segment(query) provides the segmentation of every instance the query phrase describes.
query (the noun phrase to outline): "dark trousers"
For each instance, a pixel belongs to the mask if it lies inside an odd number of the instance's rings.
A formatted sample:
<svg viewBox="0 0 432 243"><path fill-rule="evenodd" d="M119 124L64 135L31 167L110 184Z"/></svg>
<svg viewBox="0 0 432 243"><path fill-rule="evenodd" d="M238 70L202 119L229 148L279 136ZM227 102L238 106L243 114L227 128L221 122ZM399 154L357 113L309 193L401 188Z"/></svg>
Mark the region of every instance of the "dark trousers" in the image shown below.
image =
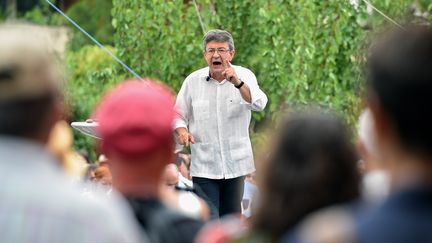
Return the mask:
<svg viewBox="0 0 432 243"><path fill-rule="evenodd" d="M244 186L244 176L230 179L212 179L197 177L193 177L193 181L194 185L198 185L207 197L205 200L210 207L211 215L211 219L216 219L228 214L232 214L241 213L241 201L243 196Z"/></svg>

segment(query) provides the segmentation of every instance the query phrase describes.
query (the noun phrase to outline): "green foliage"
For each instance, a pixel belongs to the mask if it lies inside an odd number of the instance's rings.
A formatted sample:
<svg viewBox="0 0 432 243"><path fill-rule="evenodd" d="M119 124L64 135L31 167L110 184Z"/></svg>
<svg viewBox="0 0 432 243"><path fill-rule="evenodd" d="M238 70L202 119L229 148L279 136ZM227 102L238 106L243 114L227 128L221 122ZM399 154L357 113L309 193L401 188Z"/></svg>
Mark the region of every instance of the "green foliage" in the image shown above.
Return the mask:
<svg viewBox="0 0 432 243"><path fill-rule="evenodd" d="M112 7L112 1L106 0L82 0L71 6L65 14L68 16L100 42L107 45L113 45L114 28L111 24L111 16L110 12ZM47 3L44 1L37 5L32 9L19 15L20 19L33 23L43 25L60 25L69 26L72 31L72 36L69 48L73 50L78 50L85 45L92 44L91 40L68 22L65 18L58 13ZM0 12L0 19L3 19L3 12Z"/></svg>
<svg viewBox="0 0 432 243"><path fill-rule="evenodd" d="M365 3L361 2L357 10L346 1L294 0L248 0L236 1L214 0L197 0L199 11L206 31L215 28L225 29L233 33L236 49L236 56L233 62L249 68L254 71L262 88L269 97L269 104L265 112L253 114L252 131L260 131L260 125L269 120L273 121L286 110L301 105L313 104L334 109L345 118L353 128L361 109L362 71L371 31L387 22L384 18L376 13L368 13ZM193 0L113 0L112 23L116 31L114 38L117 54L141 76L160 79L178 91L185 77L193 71L206 65L202 53L202 38L203 34ZM117 65L104 53L94 47L86 47L72 55L69 66L73 73L70 94L74 120L83 120L89 116L91 108L103 90L120 80L118 74L133 76ZM403 22L402 17L408 13L408 7L413 1L401 0L377 1L376 6L396 20ZM260 133L252 135L254 144L258 147L265 143L265 137ZM86 7L77 13L85 16L83 21L76 20L81 24L94 17L83 12L100 7ZM77 147L84 146L87 142L81 135L77 137ZM73 45L80 46L80 42L73 39ZM87 55L96 57L88 59Z"/></svg>
<svg viewBox="0 0 432 243"><path fill-rule="evenodd" d="M348 1L330 0L248 0L236 1L214 0L196 0L206 31L215 28L225 29L233 34L236 48L236 56L233 63L247 67L254 71L262 88L269 97L269 103L264 113L253 113L252 131L260 131L259 125L268 120L273 121L286 110L299 106L314 105L332 109L344 117L354 131L361 108L361 100L364 76L362 71L370 39L377 27L390 25L387 20L377 13L368 11L365 3L361 0L356 10ZM132 66L140 75L158 78L178 90L185 77L193 71L205 65L202 54L202 31L194 5L194 1L166 0L113 0L113 24L116 30L115 42L120 58ZM409 8L413 1L409 0L374 1L376 6L391 17L401 22L408 21ZM265 135L252 133L252 138L256 148L265 143ZM423 4L423 9L431 6Z"/></svg>
<svg viewBox="0 0 432 243"><path fill-rule="evenodd" d="M204 62L202 57L201 40L202 33L192 4L183 4L183 1L132 1L114 0L113 16L113 24L116 29L115 44L119 51L119 55L121 59L126 61L139 75L159 79L164 81L177 90L186 76L194 70L204 65Z"/></svg>
<svg viewBox="0 0 432 243"><path fill-rule="evenodd" d="M39 4L29 11L22 13L22 19L29 22L36 24L43 25L61 25L65 23L65 22L62 16L54 11L48 4Z"/></svg>
<svg viewBox="0 0 432 243"><path fill-rule="evenodd" d="M111 16L110 12L112 7L112 1L108 0L82 0L72 6L66 13L68 16L76 22L85 30L89 33L101 43L107 45L113 45L113 40L114 30L111 24ZM73 35L72 39L70 43L70 48L74 50L78 50L84 45L91 44L91 40L86 36L74 27L71 27L73 31Z"/></svg>
<svg viewBox="0 0 432 243"><path fill-rule="evenodd" d="M6 19L6 14L4 10L0 8L0 22L1 22Z"/></svg>
<svg viewBox="0 0 432 243"><path fill-rule="evenodd" d="M281 83L274 86L271 80L262 80L267 82L262 85L270 95L270 100L277 101L270 104L270 112L276 112L284 107L307 104L313 104L332 108L346 115L347 120L353 122L357 119L358 99L358 89L360 82L360 76L359 67L361 66L362 54L361 48L365 31L356 22L356 13L352 6L346 1L288 1L288 3L280 6L266 16L267 25L276 25L272 39L260 44L271 48L266 48L266 55L272 57L275 62L268 64L276 66L279 71L273 79ZM265 72L266 66L259 71Z"/></svg>
<svg viewBox="0 0 432 243"><path fill-rule="evenodd" d="M91 117L92 111L103 93L117 83L126 77L117 75L119 66L113 59L98 47L89 45L76 52L70 51L66 54L67 69L69 73L68 77L69 81L66 90L67 103L71 111L71 121L84 121ZM93 139L78 132L74 131L75 144L75 148L79 150L85 150L94 158ZM115 53L115 49L111 47L107 47L113 52Z"/></svg>

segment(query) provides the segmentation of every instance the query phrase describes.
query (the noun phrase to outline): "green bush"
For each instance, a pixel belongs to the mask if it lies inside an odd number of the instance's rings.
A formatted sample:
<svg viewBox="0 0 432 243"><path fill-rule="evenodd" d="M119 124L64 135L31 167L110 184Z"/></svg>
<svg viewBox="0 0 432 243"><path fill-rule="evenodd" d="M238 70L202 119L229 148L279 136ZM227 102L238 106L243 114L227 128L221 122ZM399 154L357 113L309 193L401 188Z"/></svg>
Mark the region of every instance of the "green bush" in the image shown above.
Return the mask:
<svg viewBox="0 0 432 243"><path fill-rule="evenodd" d="M233 63L247 67L254 71L262 88L269 97L269 104L264 113L253 113L252 131L259 130L259 125L268 119L274 121L283 111L294 107L312 104L332 109L341 114L354 130L361 107L361 96L364 78L362 70L370 37L377 26L382 26L386 20L378 14L368 12L365 3L361 1L357 10L348 1L330 0L245 0L239 1L211 0L196 0L206 30L217 28L225 29L233 34L237 53ZM115 45L121 58L133 67L140 75L158 78L178 90L185 77L193 71L206 65L202 55L202 38L203 34L194 5L194 1L166 0L113 0L113 24L116 30ZM396 0L375 1L378 8L399 21L407 14L412 1ZM253 134L253 139L257 145L263 141L262 136Z"/></svg>
<svg viewBox="0 0 432 243"><path fill-rule="evenodd" d="M112 0L82 0L74 4L73 6L65 13L85 30L100 42L105 45L112 45L113 43L114 30L111 24L111 16L110 12L112 7ZM68 23L73 31L73 35L70 44L70 48L73 50L77 50L87 44L92 44L91 40L77 29Z"/></svg>
<svg viewBox="0 0 432 243"><path fill-rule="evenodd" d="M32 9L26 12L22 13L20 13L22 19L29 22L36 24L43 25L62 25L66 23L62 16L53 10L47 3L42 3L44 4L39 4L37 5Z"/></svg>
<svg viewBox="0 0 432 243"><path fill-rule="evenodd" d="M359 89L362 80L361 69L365 51L363 44L367 33L358 22L360 16L367 16L364 4L356 11L347 1L273 0L213 1L203 0L197 2L207 30L214 28L221 28L230 31L234 36L237 53L234 63L251 68L255 72L262 87L269 96L270 104L265 113L254 113L254 119L258 122L279 112L282 108L300 104L314 103L331 107L344 114L350 124L355 124L359 110ZM200 27L197 14L192 1L175 1L167 0L161 1L113 0L113 24L116 29L115 42L121 58L125 60L143 76L151 76L163 80L177 90L186 76L194 70L205 65L203 60L201 42L203 33ZM383 3L382 7L391 8L390 3ZM400 9L408 9L403 4L399 3Z"/></svg>
<svg viewBox="0 0 432 243"><path fill-rule="evenodd" d="M111 23L111 15L112 1L108 0L81 0L68 9L65 14L73 20L91 35L104 45L113 45L114 28ZM45 25L62 25L70 27L72 33L69 48L76 51L85 45L92 44L92 41L52 8L49 4L44 1L42 2L29 11L19 14L19 18L36 24ZM3 19L4 12L0 12L0 19Z"/></svg>
<svg viewBox="0 0 432 243"><path fill-rule="evenodd" d="M189 73L205 64L200 47L202 34L192 3L184 5L182 1L129 1L113 0L113 24L116 29L115 40L115 44L118 49L120 58L128 63L139 75L163 80L178 91L182 81Z"/></svg>
<svg viewBox="0 0 432 243"><path fill-rule="evenodd" d="M69 73L68 78L69 79L66 91L67 104L71 111L71 121L84 121L90 117L95 106L104 92L125 78L124 76L118 75L118 70L119 66L115 60L105 53L103 50L96 46L88 45L75 52L69 50L66 54L67 69ZM86 151L91 155L93 160L95 158L94 143L94 139L74 130L74 137L75 141L74 145L76 149ZM107 47L113 52L115 53L115 49L111 47Z"/></svg>
<svg viewBox="0 0 432 243"><path fill-rule="evenodd" d="M249 68L254 71L262 88L269 96L269 104L264 113L254 113L251 127L252 131L260 131L260 125L267 121L272 121L286 110L301 105L313 104L334 109L354 128L361 108L361 98L363 76L362 71L371 32L387 20L375 13L367 13L365 4L361 1L358 11L346 1L292 0L245 0L241 1L197 0L200 14L204 21L205 30L220 28L230 31L234 36L237 54L233 62ZM203 33L192 1L168 0L113 0L112 23L116 31L114 37L116 53L142 77L150 77L162 80L177 91L186 76L193 71L206 65L202 55L202 39ZM71 73L71 82L68 90L74 120L84 120L89 117L90 111L104 90L126 77L132 76L101 50L96 47L87 46L77 52L69 51L67 59ZM386 1L377 2L377 7L398 21L407 13L410 2L402 0ZM76 133L76 147L90 149L89 144L92 139ZM265 143L265 137L260 133L251 133L255 147ZM87 16L84 12L92 8L83 8L77 13ZM80 46L79 42L73 39L73 45Z"/></svg>

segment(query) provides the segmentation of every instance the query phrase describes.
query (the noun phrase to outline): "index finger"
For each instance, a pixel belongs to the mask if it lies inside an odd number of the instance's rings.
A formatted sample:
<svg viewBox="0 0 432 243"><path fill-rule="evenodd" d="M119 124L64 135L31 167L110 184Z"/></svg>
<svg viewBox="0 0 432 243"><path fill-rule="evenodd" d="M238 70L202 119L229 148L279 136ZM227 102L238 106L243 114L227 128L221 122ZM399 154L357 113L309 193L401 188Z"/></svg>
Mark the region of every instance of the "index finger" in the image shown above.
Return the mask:
<svg viewBox="0 0 432 243"><path fill-rule="evenodd" d="M225 58L221 56L222 62L223 67L225 68L229 68L230 66L230 65L229 61Z"/></svg>

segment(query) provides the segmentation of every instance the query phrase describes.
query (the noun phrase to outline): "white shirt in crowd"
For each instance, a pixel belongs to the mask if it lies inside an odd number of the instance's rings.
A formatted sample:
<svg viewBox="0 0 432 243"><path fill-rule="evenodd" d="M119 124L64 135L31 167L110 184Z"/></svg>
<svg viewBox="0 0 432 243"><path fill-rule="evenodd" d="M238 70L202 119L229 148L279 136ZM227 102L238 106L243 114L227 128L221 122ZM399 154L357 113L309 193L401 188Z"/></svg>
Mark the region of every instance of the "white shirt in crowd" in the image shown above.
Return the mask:
<svg viewBox="0 0 432 243"><path fill-rule="evenodd" d="M245 175L255 170L251 143L249 136L249 128L251 117L251 111L262 111L267 103L267 97L259 87L255 76L249 69L233 65L238 77L249 86L252 100L249 104L242 98L240 92L233 84L226 80L219 82L209 77L209 67L203 68L192 73L184 81L177 97L176 106L179 115L175 123L175 128L184 127L194 136L196 143L191 146L191 164L190 173L192 177L201 177L213 179L233 178Z"/></svg>
<svg viewBox="0 0 432 243"><path fill-rule="evenodd" d="M258 199L257 198L259 193L258 189L256 185L248 181L245 181L244 186L244 191L242 201L242 213L246 218L250 218L256 206L257 202L254 201Z"/></svg>
<svg viewBox="0 0 432 243"><path fill-rule="evenodd" d="M109 242L128 243L143 242L142 235L134 221L132 214L119 198L112 196L109 201L96 198L89 199L81 196L81 190L75 186L61 171L54 158L45 149L43 145L24 139L0 136L0 228L1 242L6 243L48 242L55 243L100 243Z"/></svg>

